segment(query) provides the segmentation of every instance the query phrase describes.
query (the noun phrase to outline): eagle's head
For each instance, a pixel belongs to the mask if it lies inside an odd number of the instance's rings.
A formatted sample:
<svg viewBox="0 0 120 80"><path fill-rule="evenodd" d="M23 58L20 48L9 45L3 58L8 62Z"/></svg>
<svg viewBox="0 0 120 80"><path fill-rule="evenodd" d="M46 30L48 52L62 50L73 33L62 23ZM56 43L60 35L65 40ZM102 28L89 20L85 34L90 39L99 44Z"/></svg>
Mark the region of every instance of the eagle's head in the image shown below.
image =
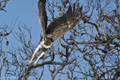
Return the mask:
<svg viewBox="0 0 120 80"><path fill-rule="evenodd" d="M52 38L52 35L51 34L47 34L44 40L44 44L47 46L52 46L53 42L54 42Z"/></svg>

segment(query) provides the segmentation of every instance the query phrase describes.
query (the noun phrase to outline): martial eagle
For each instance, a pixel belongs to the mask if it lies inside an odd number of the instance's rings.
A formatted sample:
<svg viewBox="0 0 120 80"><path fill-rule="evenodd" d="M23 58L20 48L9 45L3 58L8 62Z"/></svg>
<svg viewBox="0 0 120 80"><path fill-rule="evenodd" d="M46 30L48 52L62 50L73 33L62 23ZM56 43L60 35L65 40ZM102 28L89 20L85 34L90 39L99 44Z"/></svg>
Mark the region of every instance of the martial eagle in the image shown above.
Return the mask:
<svg viewBox="0 0 120 80"><path fill-rule="evenodd" d="M65 14L64 14L60 17L57 18L50 23L48 27L47 26L47 16L45 8L46 0L39 0L38 5L39 13L39 17L41 25L42 31L42 35L43 35L41 40L40 41L40 42L37 47L30 61L29 60L29 64L31 64L33 59L35 55L38 51L41 53L40 55L34 63L34 65L36 64L38 60L42 57L47 49L51 47L55 40L56 40L61 36L67 32L74 27L75 27L76 24L80 21L82 14L82 8L81 6L80 8L78 3L76 8L75 6L76 4L73 5L73 10L71 6L69 6L69 7Z"/></svg>

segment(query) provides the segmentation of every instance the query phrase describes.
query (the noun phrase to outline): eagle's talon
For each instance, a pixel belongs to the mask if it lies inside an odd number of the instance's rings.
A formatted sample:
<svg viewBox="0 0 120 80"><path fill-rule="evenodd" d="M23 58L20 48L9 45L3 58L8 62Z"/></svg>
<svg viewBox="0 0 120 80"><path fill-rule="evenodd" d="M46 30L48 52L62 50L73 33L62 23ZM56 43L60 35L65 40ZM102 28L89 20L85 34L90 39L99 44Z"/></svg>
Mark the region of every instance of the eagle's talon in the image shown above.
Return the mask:
<svg viewBox="0 0 120 80"><path fill-rule="evenodd" d="M33 61L29 61L28 64L30 65L32 62Z"/></svg>
<svg viewBox="0 0 120 80"><path fill-rule="evenodd" d="M37 63L38 62L34 62L33 65L35 66Z"/></svg>

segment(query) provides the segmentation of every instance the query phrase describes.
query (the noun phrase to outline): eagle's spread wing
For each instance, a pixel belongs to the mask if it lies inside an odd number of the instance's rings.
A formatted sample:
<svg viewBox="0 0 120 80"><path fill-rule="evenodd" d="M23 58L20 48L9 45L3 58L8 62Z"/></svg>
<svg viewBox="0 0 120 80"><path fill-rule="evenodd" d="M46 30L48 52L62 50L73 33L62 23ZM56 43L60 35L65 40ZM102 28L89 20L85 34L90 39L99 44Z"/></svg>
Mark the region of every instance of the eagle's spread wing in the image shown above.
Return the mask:
<svg viewBox="0 0 120 80"><path fill-rule="evenodd" d="M45 7L46 0L39 0L38 5L39 13L39 17L41 25L43 37L44 38L46 33L47 25L47 17Z"/></svg>
<svg viewBox="0 0 120 80"><path fill-rule="evenodd" d="M51 35L52 40L54 41L64 34L75 26L77 22L79 22L80 19L82 15L82 7L79 7L79 4L77 4L77 8L75 8L75 3L73 6L73 11L70 5L70 7L69 7L67 12L62 16L56 19L52 22L50 24L48 27L47 32L46 30L46 35Z"/></svg>

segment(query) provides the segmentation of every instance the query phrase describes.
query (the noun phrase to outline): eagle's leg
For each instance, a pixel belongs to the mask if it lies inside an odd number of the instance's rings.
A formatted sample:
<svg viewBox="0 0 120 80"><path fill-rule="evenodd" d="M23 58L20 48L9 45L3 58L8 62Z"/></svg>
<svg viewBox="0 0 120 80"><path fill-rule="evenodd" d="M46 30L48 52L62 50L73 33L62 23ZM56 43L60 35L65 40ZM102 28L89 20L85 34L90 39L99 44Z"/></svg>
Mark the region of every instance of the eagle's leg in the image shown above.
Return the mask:
<svg viewBox="0 0 120 80"><path fill-rule="evenodd" d="M35 62L32 64L36 65L36 64L40 58L44 55L44 52L42 52Z"/></svg>
<svg viewBox="0 0 120 80"><path fill-rule="evenodd" d="M29 64L31 64L33 59L35 56L35 55L41 47L41 44L39 44L34 53L31 59L28 63Z"/></svg>

